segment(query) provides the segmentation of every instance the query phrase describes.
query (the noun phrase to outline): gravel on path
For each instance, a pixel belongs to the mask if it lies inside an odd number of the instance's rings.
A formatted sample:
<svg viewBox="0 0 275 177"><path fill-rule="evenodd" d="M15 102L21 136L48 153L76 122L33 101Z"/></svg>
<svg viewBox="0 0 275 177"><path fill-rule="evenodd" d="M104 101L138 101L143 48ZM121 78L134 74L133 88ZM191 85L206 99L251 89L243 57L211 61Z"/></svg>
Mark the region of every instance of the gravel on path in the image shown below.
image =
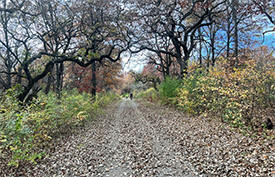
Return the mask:
<svg viewBox="0 0 275 177"><path fill-rule="evenodd" d="M274 144L268 141L261 144L248 137L239 134L226 127L222 127L220 123L208 119L196 118L191 118L178 111L160 106L138 103L133 100L128 99L124 99L111 107L93 123L80 132L60 141L59 146L55 147L55 151L45 158L37 165L31 168L27 167L20 169L15 174L3 174L3 176L12 176L59 177L63 176L70 177L88 177L92 176L99 177L134 177L151 176L164 177L174 176L178 177L207 176L275 176L274 167L275 162L274 149Z"/></svg>

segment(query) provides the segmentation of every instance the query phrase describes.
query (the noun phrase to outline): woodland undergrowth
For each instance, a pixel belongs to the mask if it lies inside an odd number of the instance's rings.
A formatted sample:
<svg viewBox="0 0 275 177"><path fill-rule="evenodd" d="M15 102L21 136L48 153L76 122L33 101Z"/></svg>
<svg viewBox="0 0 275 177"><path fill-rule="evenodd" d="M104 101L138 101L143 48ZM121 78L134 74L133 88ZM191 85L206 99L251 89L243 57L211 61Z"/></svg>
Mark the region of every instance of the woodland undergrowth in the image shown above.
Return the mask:
<svg viewBox="0 0 275 177"><path fill-rule="evenodd" d="M37 160L45 156L45 150L49 145L51 141L59 137L77 126L83 126L88 121L92 120L96 114L101 113L104 106L118 98L116 95L110 93L106 94L99 94L96 98L92 98L90 94L84 93L80 93L76 90L66 91L62 92L62 96L59 100L55 93L44 94L43 92L39 93L37 98L27 105L20 104L17 100L16 96L19 94L18 88L15 87L10 89L1 97L0 112L0 160L5 162L9 165L17 167L23 162L29 162L36 163Z"/></svg>
<svg viewBox="0 0 275 177"><path fill-rule="evenodd" d="M181 110L191 115L202 118L205 117L219 118L223 122L227 123L232 126L247 132L263 132L267 126L265 122L268 118L274 121L275 89L275 80L274 61L269 63L264 64L255 60L250 60L240 61L238 65L234 64L227 59L220 59L214 67L206 69L195 65L190 65L187 76L182 79L172 78L166 78L160 85L158 91L151 88L138 94L138 97L141 97L149 101L158 101L164 104L174 105Z"/></svg>

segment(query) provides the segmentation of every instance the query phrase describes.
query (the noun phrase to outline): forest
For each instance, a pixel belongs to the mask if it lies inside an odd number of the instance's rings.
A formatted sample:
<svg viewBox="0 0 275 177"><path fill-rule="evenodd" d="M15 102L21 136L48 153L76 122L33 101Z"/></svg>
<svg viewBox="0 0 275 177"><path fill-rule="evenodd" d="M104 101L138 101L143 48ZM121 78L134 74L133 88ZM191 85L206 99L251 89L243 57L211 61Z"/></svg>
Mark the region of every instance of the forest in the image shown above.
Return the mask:
<svg viewBox="0 0 275 177"><path fill-rule="evenodd" d="M0 169L7 166L13 170L27 163L35 164L47 156L46 149L50 149L55 140L84 126L104 113L108 106L127 98L132 92L137 102L148 102L175 109L187 115L202 119L208 117L231 127L248 136L260 137L268 141L274 141L275 106L275 45L275 0L269 0L105 0L0 0L0 164ZM133 65L138 66L139 71L134 69Z"/></svg>

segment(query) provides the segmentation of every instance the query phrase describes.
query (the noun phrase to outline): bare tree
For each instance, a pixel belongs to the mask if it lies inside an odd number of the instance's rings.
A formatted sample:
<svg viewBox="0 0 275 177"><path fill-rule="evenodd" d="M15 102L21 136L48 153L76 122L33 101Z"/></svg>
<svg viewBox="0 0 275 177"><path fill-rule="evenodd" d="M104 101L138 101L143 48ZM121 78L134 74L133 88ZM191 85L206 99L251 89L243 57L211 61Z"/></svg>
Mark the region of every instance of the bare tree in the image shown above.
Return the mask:
<svg viewBox="0 0 275 177"><path fill-rule="evenodd" d="M223 11L224 10L221 5L224 4L224 1L214 1L216 0L202 1L197 0L189 1L183 1L175 0L171 1L153 1L140 3L139 6L149 10L140 10L140 15L144 16L143 23L143 27L145 32L149 34L149 38L151 34L157 34L160 41L162 37L169 37L174 50L170 51L160 50L159 52L164 53L176 58L177 61L180 67L180 77L183 77L187 72L188 62L190 59L191 54L197 44L198 39L197 32L200 28L211 25L214 21L213 16ZM141 45L140 49L146 49L154 52L157 50L147 45Z"/></svg>
<svg viewBox="0 0 275 177"><path fill-rule="evenodd" d="M48 75L52 71L56 65L58 92L60 92L62 87L63 63L67 61L76 63L84 67L89 66L96 61L100 62L105 59L115 62L119 60L122 53L128 49L129 41L125 44L124 40L127 36L120 34L121 27L118 24L120 11L110 5L108 1L104 2L106 6L99 1L97 3L84 1L78 1L67 3L63 1L56 0L52 1L46 0L41 1L29 1L25 3L21 10L18 11L16 25L20 27L21 33L14 30L8 32L10 39L7 41L15 40L21 47L17 53L12 51L13 48L5 46L9 54L16 59L15 61L19 63L20 68L22 68L22 76L25 80L22 84L23 88L23 92L17 97L21 101L28 101L39 89L38 82ZM15 74L20 75L19 71L14 71ZM118 12L117 16L113 16L114 12ZM1 11L4 13L9 13L9 11ZM92 10L97 9L95 14Z"/></svg>
<svg viewBox="0 0 275 177"><path fill-rule="evenodd" d="M0 37L0 65L1 69L0 76L0 84L6 89L11 88L12 84L12 79L14 75L15 66L16 66L18 62L15 57L11 54L13 53L16 55L18 48L18 44L14 39L13 41L10 32L11 28L17 28L15 27L14 26L14 12L16 12L16 10L15 6L8 1L7 0L3 0L2 3L3 7L0 10L0 30L2 35Z"/></svg>
<svg viewBox="0 0 275 177"><path fill-rule="evenodd" d="M111 3L108 1L95 0L97 1L82 1L81 6L81 12L79 12L80 30L80 38L83 43L79 45L82 51L83 51L83 55L86 59L91 61L92 77L91 81L93 86L92 95L95 96L96 94L96 87L97 83L96 78L96 62L99 61L100 62L105 59L109 60L113 62L120 60L121 53L126 51L130 45L129 39L127 40L127 36L123 32L123 24L124 15L121 8L115 2ZM98 57L98 60L93 60L94 57Z"/></svg>

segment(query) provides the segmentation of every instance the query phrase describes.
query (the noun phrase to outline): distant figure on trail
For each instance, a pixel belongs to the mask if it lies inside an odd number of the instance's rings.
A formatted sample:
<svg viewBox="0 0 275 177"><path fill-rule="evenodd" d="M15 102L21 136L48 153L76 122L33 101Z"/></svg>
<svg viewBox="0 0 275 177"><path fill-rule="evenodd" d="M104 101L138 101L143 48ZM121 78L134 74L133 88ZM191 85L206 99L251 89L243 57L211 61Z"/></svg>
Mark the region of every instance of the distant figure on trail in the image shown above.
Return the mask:
<svg viewBox="0 0 275 177"><path fill-rule="evenodd" d="M130 94L130 98L132 101L133 97L133 94L131 92Z"/></svg>

